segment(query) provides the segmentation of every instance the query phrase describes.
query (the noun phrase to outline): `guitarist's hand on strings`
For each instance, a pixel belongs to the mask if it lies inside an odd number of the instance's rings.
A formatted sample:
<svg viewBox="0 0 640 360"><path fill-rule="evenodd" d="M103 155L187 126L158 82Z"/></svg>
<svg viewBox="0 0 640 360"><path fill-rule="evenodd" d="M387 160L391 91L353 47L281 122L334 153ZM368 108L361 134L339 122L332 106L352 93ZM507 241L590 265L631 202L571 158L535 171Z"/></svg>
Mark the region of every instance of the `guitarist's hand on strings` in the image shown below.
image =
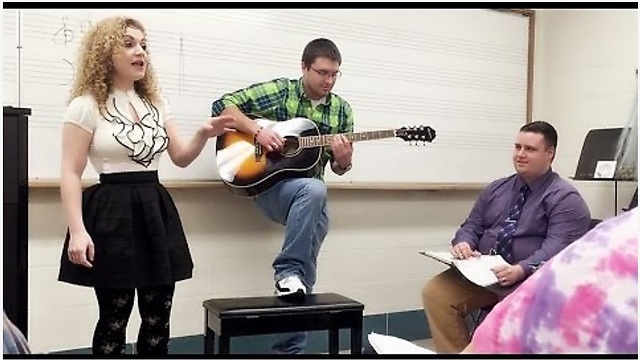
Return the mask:
<svg viewBox="0 0 640 360"><path fill-rule="evenodd" d="M278 134L272 130L264 127L260 127L254 135L254 140L261 144L265 148L269 151L276 151L283 147L284 143L284 139Z"/></svg>
<svg viewBox="0 0 640 360"><path fill-rule="evenodd" d="M331 144L331 148L333 155L334 160L340 168L345 169L350 165L352 161L353 149L351 142L343 135L334 136Z"/></svg>

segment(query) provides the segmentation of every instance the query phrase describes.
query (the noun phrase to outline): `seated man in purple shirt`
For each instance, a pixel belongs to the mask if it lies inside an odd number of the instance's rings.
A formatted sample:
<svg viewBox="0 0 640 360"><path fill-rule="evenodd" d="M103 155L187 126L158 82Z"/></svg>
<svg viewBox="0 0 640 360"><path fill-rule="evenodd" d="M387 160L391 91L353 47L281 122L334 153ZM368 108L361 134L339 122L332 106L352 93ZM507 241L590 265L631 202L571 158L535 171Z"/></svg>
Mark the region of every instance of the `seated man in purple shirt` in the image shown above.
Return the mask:
<svg viewBox="0 0 640 360"><path fill-rule="evenodd" d="M470 343L470 336L464 318L473 311L494 305L545 262L588 231L590 216L588 208L578 191L550 168L557 148L557 133L553 126L543 121L536 121L522 126L516 137L513 158L516 173L508 177L493 181L482 191L467 219L463 223L452 240L452 255L461 259L482 254L500 254L510 265L493 269L499 281L497 285L487 288L480 287L467 280L453 267L437 275L425 284L422 294L424 307L437 353L458 353Z"/></svg>

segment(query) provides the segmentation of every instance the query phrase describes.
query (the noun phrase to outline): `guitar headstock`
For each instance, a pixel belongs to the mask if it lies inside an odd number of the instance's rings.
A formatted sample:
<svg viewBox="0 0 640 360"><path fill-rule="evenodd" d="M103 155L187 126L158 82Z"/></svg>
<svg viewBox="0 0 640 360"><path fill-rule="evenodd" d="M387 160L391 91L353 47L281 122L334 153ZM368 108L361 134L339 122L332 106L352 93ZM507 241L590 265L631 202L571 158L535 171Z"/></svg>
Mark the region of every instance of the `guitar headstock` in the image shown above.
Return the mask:
<svg viewBox="0 0 640 360"><path fill-rule="evenodd" d="M410 127L402 127L396 130L396 136L406 141L414 141L431 142L435 139L436 135L436 131L429 126L412 126Z"/></svg>

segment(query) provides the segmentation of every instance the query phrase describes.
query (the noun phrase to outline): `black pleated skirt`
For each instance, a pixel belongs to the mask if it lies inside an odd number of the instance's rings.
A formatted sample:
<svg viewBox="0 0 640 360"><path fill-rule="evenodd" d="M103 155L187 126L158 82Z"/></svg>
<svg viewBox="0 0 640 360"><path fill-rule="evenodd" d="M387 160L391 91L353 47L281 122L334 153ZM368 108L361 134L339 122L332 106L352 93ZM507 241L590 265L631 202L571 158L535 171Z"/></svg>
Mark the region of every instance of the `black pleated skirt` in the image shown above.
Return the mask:
<svg viewBox="0 0 640 360"><path fill-rule="evenodd" d="M61 263L58 280L64 282L84 286L108 288L131 288L166 285L192 277L193 263L180 218L176 207L168 191L159 183L157 171L100 174L100 183L83 190L82 209L84 224L94 244L95 254L92 268L87 268L70 262L67 252L69 241L69 233L68 229L61 257Z"/></svg>

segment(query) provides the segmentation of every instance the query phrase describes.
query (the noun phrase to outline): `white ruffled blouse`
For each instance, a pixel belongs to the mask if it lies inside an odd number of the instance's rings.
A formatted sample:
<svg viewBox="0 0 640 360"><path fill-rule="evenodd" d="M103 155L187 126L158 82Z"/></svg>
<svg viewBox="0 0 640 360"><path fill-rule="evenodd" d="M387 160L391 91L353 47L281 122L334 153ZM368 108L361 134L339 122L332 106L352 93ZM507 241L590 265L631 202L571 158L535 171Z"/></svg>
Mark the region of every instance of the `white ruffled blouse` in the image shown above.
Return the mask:
<svg viewBox="0 0 640 360"><path fill-rule="evenodd" d="M100 113L96 102L92 96L86 95L74 98L70 103L64 116L64 121L76 124L93 135L89 153L89 159L92 165L98 173L107 173L158 170L160 155L167 149L169 141L164 125L170 118L169 106L164 99L158 106L137 95L134 90L127 91L115 90L109 95L106 106L106 111ZM131 114L129 104L134 108L140 121L135 122L135 117Z"/></svg>

